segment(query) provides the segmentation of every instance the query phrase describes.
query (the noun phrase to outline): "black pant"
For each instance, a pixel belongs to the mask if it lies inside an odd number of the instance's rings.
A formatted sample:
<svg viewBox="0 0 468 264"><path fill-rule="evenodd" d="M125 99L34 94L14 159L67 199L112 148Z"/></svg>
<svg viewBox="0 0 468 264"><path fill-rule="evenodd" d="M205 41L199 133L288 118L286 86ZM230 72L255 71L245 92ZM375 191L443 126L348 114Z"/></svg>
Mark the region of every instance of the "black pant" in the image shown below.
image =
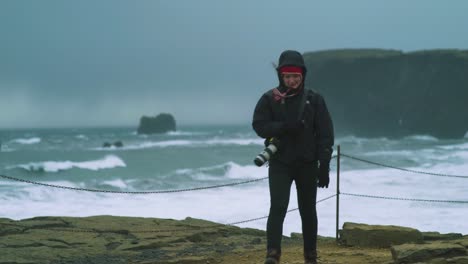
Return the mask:
<svg viewBox="0 0 468 264"><path fill-rule="evenodd" d="M302 223L302 228L304 243L304 250L308 252L316 250L317 232L317 220L316 205L317 183L318 171L317 162L297 162L291 165L284 164L276 161L270 162L269 173L269 178L270 200L271 205L267 225L267 248L281 250L281 243L284 219L286 215L289 202L291 185L294 179L296 185L298 202Z"/></svg>

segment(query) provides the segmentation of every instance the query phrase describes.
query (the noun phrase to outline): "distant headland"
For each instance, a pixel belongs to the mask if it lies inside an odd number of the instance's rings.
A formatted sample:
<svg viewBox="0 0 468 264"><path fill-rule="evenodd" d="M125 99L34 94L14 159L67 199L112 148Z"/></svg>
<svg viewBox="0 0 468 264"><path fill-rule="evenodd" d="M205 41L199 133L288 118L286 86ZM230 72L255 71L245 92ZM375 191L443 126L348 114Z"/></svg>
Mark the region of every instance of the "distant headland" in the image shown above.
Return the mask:
<svg viewBox="0 0 468 264"><path fill-rule="evenodd" d="M367 49L344 49L313 52L305 52L304 57L308 70L306 82L307 87L317 91L324 96L335 123L335 131L365 137L387 137L391 138L417 134L431 135L440 138L463 138L468 129L468 73L468 50L429 50L405 53L397 50Z"/></svg>

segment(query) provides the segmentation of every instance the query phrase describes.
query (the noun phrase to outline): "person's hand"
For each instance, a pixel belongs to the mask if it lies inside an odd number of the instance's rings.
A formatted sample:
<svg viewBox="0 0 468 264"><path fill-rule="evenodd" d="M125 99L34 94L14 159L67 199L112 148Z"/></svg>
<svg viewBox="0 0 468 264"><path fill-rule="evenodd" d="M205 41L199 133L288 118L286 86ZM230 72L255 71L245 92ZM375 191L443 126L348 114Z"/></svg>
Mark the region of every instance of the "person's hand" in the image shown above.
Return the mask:
<svg viewBox="0 0 468 264"><path fill-rule="evenodd" d="M284 128L284 129L286 133L291 135L295 135L299 133L303 130L304 126L303 122L301 121L289 121L285 123Z"/></svg>
<svg viewBox="0 0 468 264"><path fill-rule="evenodd" d="M318 180L318 187L321 188L328 188L329 182L330 182L329 173L329 163L325 162L323 163L321 163L319 167Z"/></svg>

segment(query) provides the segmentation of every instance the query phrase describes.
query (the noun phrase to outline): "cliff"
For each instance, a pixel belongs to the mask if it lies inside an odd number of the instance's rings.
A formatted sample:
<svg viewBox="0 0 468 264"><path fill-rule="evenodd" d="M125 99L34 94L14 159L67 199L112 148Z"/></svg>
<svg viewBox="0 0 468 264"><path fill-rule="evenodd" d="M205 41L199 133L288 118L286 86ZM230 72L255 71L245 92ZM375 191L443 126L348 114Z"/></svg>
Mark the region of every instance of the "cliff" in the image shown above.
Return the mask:
<svg viewBox="0 0 468 264"><path fill-rule="evenodd" d="M441 138L462 138L468 130L468 78L468 50L433 50L405 53L394 50L362 49L334 50L304 53L304 57L308 70L306 82L307 87L317 91L324 96L335 123L335 130L339 133L370 137L400 137L413 134L426 134Z"/></svg>

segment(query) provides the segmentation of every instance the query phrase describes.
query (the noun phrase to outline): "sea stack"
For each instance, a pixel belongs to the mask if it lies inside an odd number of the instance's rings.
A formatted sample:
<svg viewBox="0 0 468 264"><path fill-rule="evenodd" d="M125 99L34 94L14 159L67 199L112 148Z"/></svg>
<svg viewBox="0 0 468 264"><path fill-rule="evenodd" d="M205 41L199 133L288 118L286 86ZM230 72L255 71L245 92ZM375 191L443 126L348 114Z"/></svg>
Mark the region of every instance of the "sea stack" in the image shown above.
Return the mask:
<svg viewBox="0 0 468 264"><path fill-rule="evenodd" d="M167 113L161 113L155 117L141 116L140 121L137 131L138 134L146 134L165 133L171 131L176 131L176 123L175 119L171 114Z"/></svg>

